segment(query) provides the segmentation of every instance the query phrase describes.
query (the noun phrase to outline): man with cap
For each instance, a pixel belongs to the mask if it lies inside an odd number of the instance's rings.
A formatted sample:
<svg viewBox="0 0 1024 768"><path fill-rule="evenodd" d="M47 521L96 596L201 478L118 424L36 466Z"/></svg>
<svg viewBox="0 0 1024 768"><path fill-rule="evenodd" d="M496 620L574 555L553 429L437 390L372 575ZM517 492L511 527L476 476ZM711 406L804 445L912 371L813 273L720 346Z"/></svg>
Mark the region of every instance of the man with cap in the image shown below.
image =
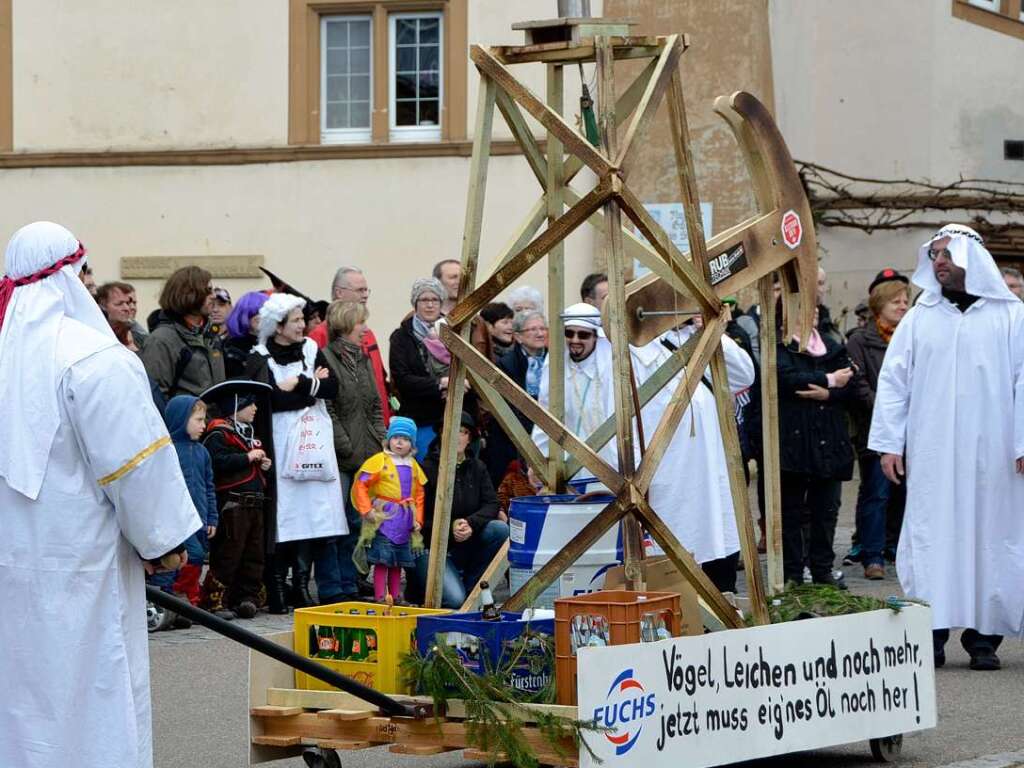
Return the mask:
<svg viewBox="0 0 1024 768"><path fill-rule="evenodd" d="M208 332L222 340L226 339L228 335L227 319L231 312L233 305L230 293L224 287L213 287L210 304Z"/></svg>
<svg viewBox="0 0 1024 768"><path fill-rule="evenodd" d="M0 708L0 765L45 768L73 764L89 768L152 766L152 739L144 572L184 565L183 542L201 527L166 428L153 405L145 372L137 357L119 343L79 276L86 250L66 228L47 221L24 226L12 237L5 254L6 277L0 280L0 398L5 410L0 423L0 506L5 544L0 553L0 602L5 614L0 626L0 676L6 693Z"/></svg>
<svg viewBox="0 0 1024 768"><path fill-rule="evenodd" d="M924 291L894 331L879 377L868 447L880 453L882 470L893 483L907 483L907 504L897 556L897 572L906 595L927 601L932 607L936 667L945 663L945 644L951 628L965 628L960 641L971 657L971 669L992 670L1001 666L996 652L1003 635L1021 635L1024 624L1024 468L1024 306L1006 286L993 259L975 230L954 224L945 226L920 247L913 283Z"/></svg>

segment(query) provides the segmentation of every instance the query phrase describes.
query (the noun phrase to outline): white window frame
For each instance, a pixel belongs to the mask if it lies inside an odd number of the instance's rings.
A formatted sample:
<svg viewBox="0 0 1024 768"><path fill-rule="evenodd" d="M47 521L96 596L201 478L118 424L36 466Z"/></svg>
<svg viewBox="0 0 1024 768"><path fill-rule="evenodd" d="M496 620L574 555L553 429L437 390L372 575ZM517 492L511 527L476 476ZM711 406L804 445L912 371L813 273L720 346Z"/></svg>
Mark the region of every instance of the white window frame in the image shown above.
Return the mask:
<svg viewBox="0 0 1024 768"><path fill-rule="evenodd" d="M427 12L405 12L389 14L388 50L389 136L389 140L395 142L425 142L440 141L442 137L442 122L444 118L445 51L444 34L444 11L429 11ZM438 63L438 124L434 126L396 126L397 111L395 81L396 76L397 20L423 18L435 19L439 22L438 35L439 58Z"/></svg>
<svg viewBox="0 0 1024 768"><path fill-rule="evenodd" d="M372 131L374 107L374 20L371 14L334 14L322 16L320 20L320 126L321 144L347 144L368 143L372 142ZM329 22L338 20L353 21L369 21L369 74L370 78L369 89L369 110L370 124L365 128L327 129L326 125L327 117L327 26Z"/></svg>
<svg viewBox="0 0 1024 768"><path fill-rule="evenodd" d="M1001 0L968 0L968 4L982 9L996 13L1001 13Z"/></svg>

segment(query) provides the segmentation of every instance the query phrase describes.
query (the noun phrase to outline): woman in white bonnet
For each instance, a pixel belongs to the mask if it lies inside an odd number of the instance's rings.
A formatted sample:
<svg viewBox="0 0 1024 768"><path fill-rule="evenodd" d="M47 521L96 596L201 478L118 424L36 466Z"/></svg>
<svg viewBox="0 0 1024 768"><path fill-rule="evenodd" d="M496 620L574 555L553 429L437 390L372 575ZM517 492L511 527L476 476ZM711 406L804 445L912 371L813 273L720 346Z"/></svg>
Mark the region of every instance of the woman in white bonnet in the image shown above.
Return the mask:
<svg viewBox="0 0 1024 768"><path fill-rule="evenodd" d="M337 384L315 342L305 337L304 300L289 294L275 293L259 309L258 345L254 346L246 365L246 377L272 385L273 433L275 451L276 525L268 525L268 545L274 545L274 555L268 559L266 575L269 608L272 613L286 613L288 602L297 608L314 605L308 586L318 539L348 534L348 524L344 513L339 475L333 448L333 429L324 403L337 397ZM325 473L331 480L297 479L287 476L287 458L283 454L298 420L311 417L318 419L317 427L327 444ZM285 580L289 566L292 570L291 593L286 593Z"/></svg>

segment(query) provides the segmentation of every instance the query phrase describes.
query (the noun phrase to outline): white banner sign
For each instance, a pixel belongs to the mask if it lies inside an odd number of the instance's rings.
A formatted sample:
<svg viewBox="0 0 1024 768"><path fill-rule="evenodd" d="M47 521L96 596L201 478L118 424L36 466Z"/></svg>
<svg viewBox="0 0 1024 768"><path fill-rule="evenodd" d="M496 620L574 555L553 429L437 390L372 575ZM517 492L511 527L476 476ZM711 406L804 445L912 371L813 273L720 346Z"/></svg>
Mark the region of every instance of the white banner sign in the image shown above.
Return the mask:
<svg viewBox="0 0 1024 768"><path fill-rule="evenodd" d="M606 768L641 765L645 768L678 768L682 754L688 768L697 768L893 735L935 727L936 715L930 608L912 605L898 612L883 610L841 617L816 619L624 646L581 648L578 657L578 710L580 719L592 719L611 730L587 735L586 740ZM580 751L581 768L598 765L583 747Z"/></svg>

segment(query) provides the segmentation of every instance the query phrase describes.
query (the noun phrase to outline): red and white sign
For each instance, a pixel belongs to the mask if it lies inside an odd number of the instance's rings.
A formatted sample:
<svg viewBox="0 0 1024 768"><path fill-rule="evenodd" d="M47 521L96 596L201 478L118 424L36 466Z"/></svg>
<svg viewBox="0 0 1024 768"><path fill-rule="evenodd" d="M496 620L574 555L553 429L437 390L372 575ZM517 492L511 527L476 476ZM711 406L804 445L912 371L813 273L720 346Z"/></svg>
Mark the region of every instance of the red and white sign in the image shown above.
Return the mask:
<svg viewBox="0 0 1024 768"><path fill-rule="evenodd" d="M781 225L781 231L784 242L789 249L794 250L799 246L802 240L802 223L797 213L793 210L789 210L783 215Z"/></svg>

